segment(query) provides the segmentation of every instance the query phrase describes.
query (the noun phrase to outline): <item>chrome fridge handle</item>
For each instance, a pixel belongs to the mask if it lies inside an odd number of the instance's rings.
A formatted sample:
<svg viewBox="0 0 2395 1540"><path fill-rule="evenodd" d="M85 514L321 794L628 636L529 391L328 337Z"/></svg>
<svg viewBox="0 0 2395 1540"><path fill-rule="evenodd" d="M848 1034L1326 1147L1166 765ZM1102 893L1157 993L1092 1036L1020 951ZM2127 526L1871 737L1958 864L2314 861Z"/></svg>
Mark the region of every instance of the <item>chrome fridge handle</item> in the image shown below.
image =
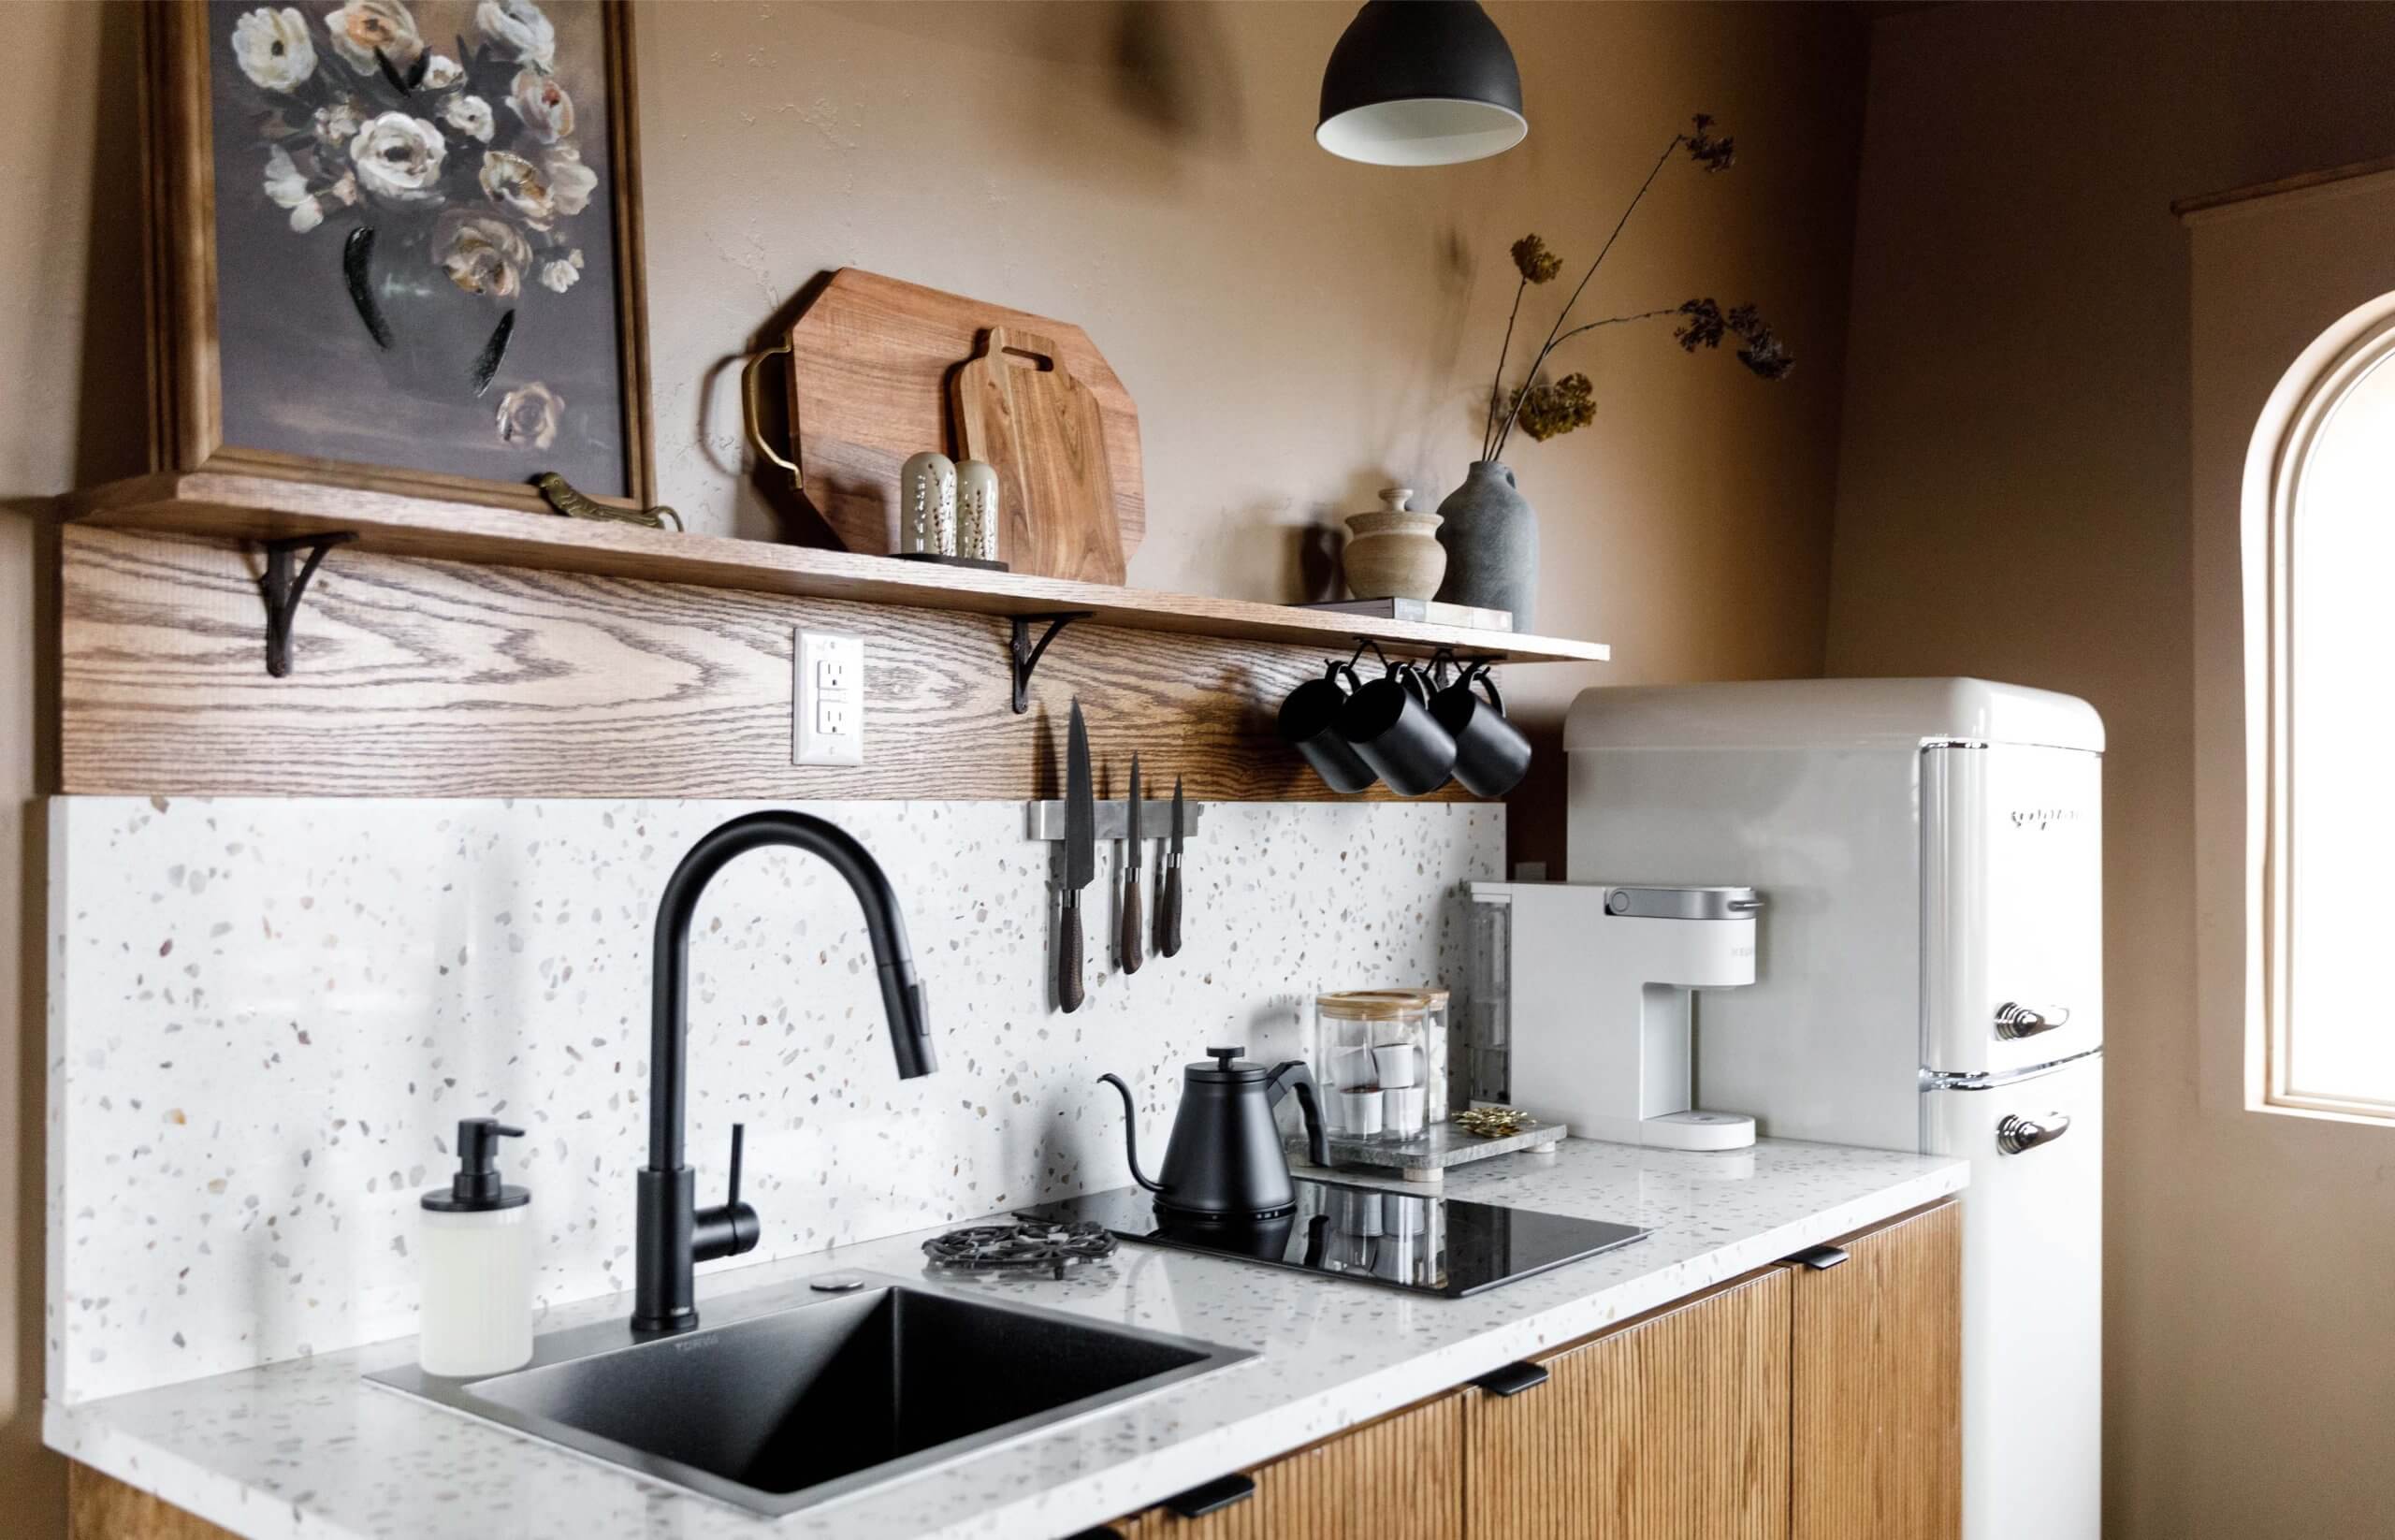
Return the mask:
<svg viewBox="0 0 2395 1540"><path fill-rule="evenodd" d="M2059 1139L2069 1129L2071 1119L2061 1112L2050 1112L2035 1120L2010 1113L2000 1121L1996 1129L1996 1144L2003 1155L2017 1155Z"/></svg>
<svg viewBox="0 0 2395 1540"><path fill-rule="evenodd" d="M2041 1010L2008 1001L1995 1012L1995 1030L2000 1039L2010 1040L2028 1038L2066 1025L2070 1018L2068 1008L2050 1007Z"/></svg>

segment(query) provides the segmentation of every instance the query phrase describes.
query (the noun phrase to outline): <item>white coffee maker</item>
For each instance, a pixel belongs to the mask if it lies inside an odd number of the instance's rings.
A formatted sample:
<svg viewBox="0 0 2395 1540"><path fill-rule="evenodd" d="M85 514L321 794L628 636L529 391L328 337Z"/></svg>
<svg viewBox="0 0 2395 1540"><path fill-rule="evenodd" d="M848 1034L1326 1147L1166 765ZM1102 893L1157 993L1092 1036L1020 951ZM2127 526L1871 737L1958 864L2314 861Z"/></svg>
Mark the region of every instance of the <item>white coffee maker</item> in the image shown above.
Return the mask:
<svg viewBox="0 0 2395 1540"><path fill-rule="evenodd" d="M1475 902L1503 901L1510 910L1509 1073L1512 1103L1543 1121L1564 1123L1575 1136L1679 1150L1720 1151L1749 1147L1757 1137L1754 1118L1739 1112L1695 1106L1696 990L1752 984L1756 978L1756 917L1763 904L1753 888L1580 883L1472 883Z"/></svg>

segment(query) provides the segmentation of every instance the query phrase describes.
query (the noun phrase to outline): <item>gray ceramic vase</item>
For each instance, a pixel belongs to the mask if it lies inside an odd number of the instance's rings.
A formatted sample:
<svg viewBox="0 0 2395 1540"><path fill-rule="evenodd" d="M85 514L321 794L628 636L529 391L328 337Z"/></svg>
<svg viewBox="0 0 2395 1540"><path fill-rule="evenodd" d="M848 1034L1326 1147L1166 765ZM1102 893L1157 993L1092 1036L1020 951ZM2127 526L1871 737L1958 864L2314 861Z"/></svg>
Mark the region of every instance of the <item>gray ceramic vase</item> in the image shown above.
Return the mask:
<svg viewBox="0 0 2395 1540"><path fill-rule="evenodd" d="M1444 603L1510 611L1516 630L1530 631L1537 586L1538 535L1535 513L1516 487L1514 473L1500 461L1477 461L1471 465L1465 482L1440 503L1437 539L1449 552L1445 576L1437 597Z"/></svg>

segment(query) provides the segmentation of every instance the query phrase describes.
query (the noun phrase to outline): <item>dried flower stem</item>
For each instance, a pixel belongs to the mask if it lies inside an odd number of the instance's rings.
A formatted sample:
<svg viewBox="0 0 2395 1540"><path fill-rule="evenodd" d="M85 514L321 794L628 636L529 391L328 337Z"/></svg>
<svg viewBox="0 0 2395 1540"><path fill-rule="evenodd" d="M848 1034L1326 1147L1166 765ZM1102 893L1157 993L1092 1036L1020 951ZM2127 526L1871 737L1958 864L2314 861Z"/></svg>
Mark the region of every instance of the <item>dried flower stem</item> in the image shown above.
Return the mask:
<svg viewBox="0 0 2395 1540"><path fill-rule="evenodd" d="M1613 325L1629 323L1678 314L1681 308L1676 306L1618 316L1585 324L1561 334L1554 340L1553 346L1557 346L1584 332Z"/></svg>
<svg viewBox="0 0 2395 1540"><path fill-rule="evenodd" d="M1534 380L1538 370L1560 340L1558 335L1575 305L1618 239L1646 194L1676 150L1687 140L1687 136L1676 133L1664 149L1557 318L1525 377ZM1485 459L1500 458L1519 412L1523 393L1518 393Z"/></svg>
<svg viewBox="0 0 2395 1540"><path fill-rule="evenodd" d="M1489 460L1495 458L1493 443L1497 414L1503 399L1502 375L1522 298L1529 284L1529 279L1526 275L1517 281L1517 292L1509 317L1492 385L1484 430L1482 460Z"/></svg>

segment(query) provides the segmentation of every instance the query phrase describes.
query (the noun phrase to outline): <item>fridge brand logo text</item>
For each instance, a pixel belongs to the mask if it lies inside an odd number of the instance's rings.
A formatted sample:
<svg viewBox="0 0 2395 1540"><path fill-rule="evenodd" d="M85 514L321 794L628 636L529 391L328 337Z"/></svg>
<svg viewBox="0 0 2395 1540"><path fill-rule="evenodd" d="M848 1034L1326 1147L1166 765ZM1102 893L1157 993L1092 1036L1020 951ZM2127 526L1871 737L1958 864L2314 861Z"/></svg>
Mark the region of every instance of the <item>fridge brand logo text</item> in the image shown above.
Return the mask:
<svg viewBox="0 0 2395 1540"><path fill-rule="evenodd" d="M2039 807L2014 810L2010 814L2010 823L2016 828L2034 826L2041 830L2062 822L2075 822L2081 816L2080 809L2062 807Z"/></svg>

